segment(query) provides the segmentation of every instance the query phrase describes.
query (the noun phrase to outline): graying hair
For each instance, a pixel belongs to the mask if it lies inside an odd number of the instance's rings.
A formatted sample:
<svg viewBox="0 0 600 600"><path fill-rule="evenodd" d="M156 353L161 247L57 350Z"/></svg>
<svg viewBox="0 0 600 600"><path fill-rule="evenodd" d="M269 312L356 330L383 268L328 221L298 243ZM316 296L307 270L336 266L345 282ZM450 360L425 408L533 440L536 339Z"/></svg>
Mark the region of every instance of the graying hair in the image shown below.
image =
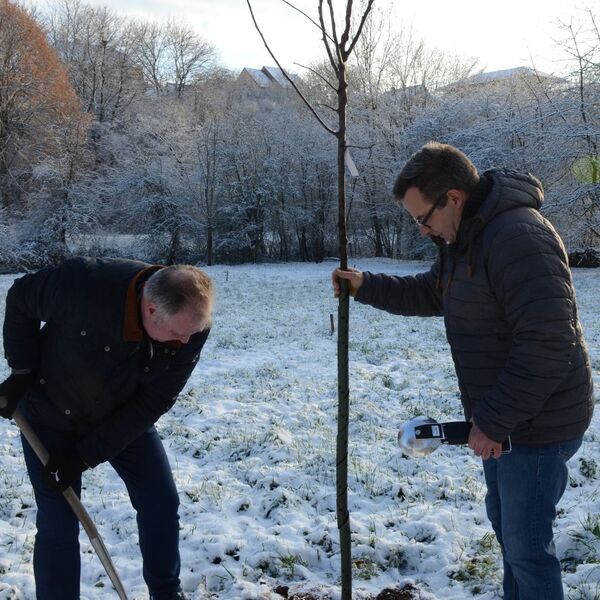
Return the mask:
<svg viewBox="0 0 600 600"><path fill-rule="evenodd" d="M198 268L190 265L175 265L162 268L151 275L145 283L143 294L147 300L156 304L158 312L163 315L172 316L184 310L191 310L200 319L205 319L205 326L210 326L210 315L214 298L214 287L211 279L205 272Z"/></svg>

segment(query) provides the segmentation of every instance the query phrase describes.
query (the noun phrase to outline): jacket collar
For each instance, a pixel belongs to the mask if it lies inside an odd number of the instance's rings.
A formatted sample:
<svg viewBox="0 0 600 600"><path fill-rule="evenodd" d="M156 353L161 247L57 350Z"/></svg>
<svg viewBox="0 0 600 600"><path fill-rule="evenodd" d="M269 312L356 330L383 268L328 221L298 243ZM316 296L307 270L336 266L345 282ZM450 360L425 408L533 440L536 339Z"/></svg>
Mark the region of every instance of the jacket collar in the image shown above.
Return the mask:
<svg viewBox="0 0 600 600"><path fill-rule="evenodd" d="M130 282L127 293L124 310L123 331L123 339L127 342L141 342L146 334L143 329L139 307L140 294L143 287L143 283L154 273L164 267L157 265L148 267L138 272Z"/></svg>

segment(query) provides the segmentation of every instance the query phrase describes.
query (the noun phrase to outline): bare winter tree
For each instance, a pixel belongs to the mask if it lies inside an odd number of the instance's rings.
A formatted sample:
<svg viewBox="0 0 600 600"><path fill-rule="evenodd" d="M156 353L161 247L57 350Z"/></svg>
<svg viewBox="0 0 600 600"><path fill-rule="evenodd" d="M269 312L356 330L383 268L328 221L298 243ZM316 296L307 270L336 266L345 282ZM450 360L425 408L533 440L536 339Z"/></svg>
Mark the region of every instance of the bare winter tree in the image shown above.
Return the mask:
<svg viewBox="0 0 600 600"><path fill-rule="evenodd" d="M164 42L170 61L174 78L175 89L178 97L180 98L187 84L198 79L214 65L216 60L216 51L214 47L195 33L193 29L187 25L174 21L170 21L166 28Z"/></svg>
<svg viewBox="0 0 600 600"><path fill-rule="evenodd" d="M574 67L572 74L577 100L577 111L580 123L578 129L583 140L588 157L591 179L594 184L600 182L600 171L598 162L599 154L600 130L598 126L598 119L597 104L600 93L598 78L600 74L600 35L594 14L590 8L584 12L583 21L572 19L568 22L563 22L559 25L563 35L563 39L559 41L559 45L568 56Z"/></svg>
<svg viewBox="0 0 600 600"><path fill-rule="evenodd" d="M559 36L556 42L566 58L564 62L569 72L559 91L552 99L552 107L561 118L551 132L554 159L560 162L559 171L565 174L557 183L549 208L562 232L569 249L582 251L600 248L600 40L597 11L588 8L574 14L571 18L558 24Z"/></svg>
<svg viewBox="0 0 600 600"><path fill-rule="evenodd" d="M325 129L337 138L338 221L339 234L340 268L347 269L347 247L345 165L349 158L346 125L348 98L347 67L349 59L359 39L375 0L365 0L357 24L353 29L353 0L347 0L341 26L337 23L333 0L318 0L318 22L299 10L286 0L284 2L305 16L320 29L323 44L335 77L334 81L326 80L327 86L336 92L337 106L333 108L337 116L337 125L330 126L304 96L294 81L282 67L263 36L253 12L251 1L247 1L253 21L268 51L289 82L303 100L308 108ZM349 398L348 350L349 318L349 298L347 285L343 284L339 300L338 315L338 411L337 462L337 516L340 535L342 579L342 599L350 600L352 593L351 541L347 495Z"/></svg>
<svg viewBox="0 0 600 600"><path fill-rule="evenodd" d="M212 265L214 261L214 245L215 225L218 209L220 190L220 180L222 145L221 129L222 123L218 116L214 115L206 120L197 133L196 152L199 176L199 206L206 229L206 259L207 265Z"/></svg>
<svg viewBox="0 0 600 600"><path fill-rule="evenodd" d="M402 251L401 244L413 246L412 224L389 201L389 173L394 171L402 160L407 158L404 130L435 104L438 90L444 85L467 76L473 67L473 61L442 53L419 36L411 26L399 26L394 16L392 3L371 11L358 41L349 66L349 80L352 97L350 119L357 145L356 158L361 167L352 217L349 221L355 251L374 252L375 256L392 256Z"/></svg>
<svg viewBox="0 0 600 600"><path fill-rule="evenodd" d="M167 68L166 63L167 45L164 26L157 23L140 22L133 26L133 33L135 40L134 50L137 63L142 67L146 81L151 83L157 96L161 94L164 89L167 77Z"/></svg>
<svg viewBox="0 0 600 600"><path fill-rule="evenodd" d="M125 19L105 7L93 7L76 0L64 0L50 6L45 20L50 42L68 68L72 84L87 111L93 114L99 122L112 121L119 117L144 90L142 69L135 63L134 46L135 38L132 25Z"/></svg>
<svg viewBox="0 0 600 600"><path fill-rule="evenodd" d="M390 78L394 70L394 61L398 55L399 37L393 28L393 20L391 14L391 5L386 9L373 9L366 22L352 58L350 74L350 83L353 89L360 94L365 105L370 108L377 107L380 96L393 87Z"/></svg>

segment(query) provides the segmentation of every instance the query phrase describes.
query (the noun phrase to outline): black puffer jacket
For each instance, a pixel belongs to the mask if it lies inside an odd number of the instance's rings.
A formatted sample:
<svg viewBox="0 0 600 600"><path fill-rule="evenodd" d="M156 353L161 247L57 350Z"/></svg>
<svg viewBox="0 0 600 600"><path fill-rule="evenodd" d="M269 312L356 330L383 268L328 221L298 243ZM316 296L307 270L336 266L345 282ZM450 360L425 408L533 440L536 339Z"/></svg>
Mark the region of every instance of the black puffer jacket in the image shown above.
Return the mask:
<svg viewBox="0 0 600 600"><path fill-rule="evenodd" d="M429 272L412 277L397 277L367 273L355 300L396 314L426 316L443 315L460 388L465 417L474 420L487 436L499 442L511 435L513 443L536 446L573 439L583 434L590 422L593 410L593 394L590 364L578 319L574 291L563 244L550 223L538 212L543 200L542 184L532 176L508 170L492 170L485 173L481 183L487 181L488 190L476 215L462 220L455 245L441 247L440 257Z"/></svg>
<svg viewBox="0 0 600 600"><path fill-rule="evenodd" d="M115 456L170 409L194 368L209 330L196 334L185 344L152 342L144 333L139 322L138 304L139 284L158 268L138 261L76 258L67 261L58 267L45 269L16 280L7 295L4 328L4 348L9 365L15 369L34 368L39 394L60 411L79 434L78 449L83 460L92 467Z"/></svg>

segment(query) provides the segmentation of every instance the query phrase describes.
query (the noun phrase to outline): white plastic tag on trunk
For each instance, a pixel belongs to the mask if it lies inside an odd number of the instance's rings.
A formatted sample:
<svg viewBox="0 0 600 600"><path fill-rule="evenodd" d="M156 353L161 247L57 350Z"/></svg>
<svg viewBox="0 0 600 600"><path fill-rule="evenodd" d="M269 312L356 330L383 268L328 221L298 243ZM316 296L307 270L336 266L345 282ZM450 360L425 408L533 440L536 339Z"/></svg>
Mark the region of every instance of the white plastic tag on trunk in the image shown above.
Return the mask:
<svg viewBox="0 0 600 600"><path fill-rule="evenodd" d="M359 173L353 160L351 156L348 148L346 148L344 158L345 163L349 171L351 176L357 178L359 177Z"/></svg>

